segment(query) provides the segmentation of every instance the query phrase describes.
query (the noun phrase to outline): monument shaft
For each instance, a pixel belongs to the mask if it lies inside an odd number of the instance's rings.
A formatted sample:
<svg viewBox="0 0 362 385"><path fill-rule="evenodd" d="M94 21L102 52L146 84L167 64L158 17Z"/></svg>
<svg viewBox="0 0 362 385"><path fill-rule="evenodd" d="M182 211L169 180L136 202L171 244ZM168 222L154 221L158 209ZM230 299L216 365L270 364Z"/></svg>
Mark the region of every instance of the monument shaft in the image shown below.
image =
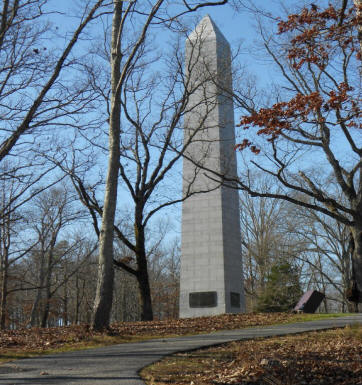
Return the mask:
<svg viewBox="0 0 362 385"><path fill-rule="evenodd" d="M230 94L232 87L230 48L228 43L209 16L205 16L186 41L186 65L187 87L190 93L185 116L184 139L185 143L189 143L183 165L183 194L195 193L183 202L182 217L181 271L180 282L180 317L184 318L229 313L237 313L245 311L242 275L241 241L238 194L237 190L219 184L214 175L206 170L212 170L219 174L233 177L237 174L234 148L235 144L233 103Z"/></svg>

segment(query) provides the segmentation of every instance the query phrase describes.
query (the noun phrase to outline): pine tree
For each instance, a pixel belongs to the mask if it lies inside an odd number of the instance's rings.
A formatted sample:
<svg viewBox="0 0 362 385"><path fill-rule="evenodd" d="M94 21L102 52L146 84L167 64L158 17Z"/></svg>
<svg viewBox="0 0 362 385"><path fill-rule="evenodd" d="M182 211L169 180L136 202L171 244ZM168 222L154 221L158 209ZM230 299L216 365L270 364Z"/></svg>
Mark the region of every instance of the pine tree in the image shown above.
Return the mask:
<svg viewBox="0 0 362 385"><path fill-rule="evenodd" d="M271 269L270 273L268 274L265 289L258 299L257 307L257 311L264 312L282 312L291 310L297 302L302 294L302 291L299 280L299 275L296 267L287 262L283 262L274 265Z"/></svg>

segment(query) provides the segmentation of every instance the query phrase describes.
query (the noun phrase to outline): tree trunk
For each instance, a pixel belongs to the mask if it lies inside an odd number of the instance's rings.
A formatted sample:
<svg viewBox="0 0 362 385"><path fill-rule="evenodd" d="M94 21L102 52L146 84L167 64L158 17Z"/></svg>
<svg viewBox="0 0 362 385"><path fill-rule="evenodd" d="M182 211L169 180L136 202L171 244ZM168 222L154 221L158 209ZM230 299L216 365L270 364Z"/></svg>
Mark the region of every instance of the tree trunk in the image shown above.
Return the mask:
<svg viewBox="0 0 362 385"><path fill-rule="evenodd" d="M45 304L43 311L41 323L41 327L44 328L47 326L48 319L50 307L50 297L48 293L47 292L47 296Z"/></svg>
<svg viewBox="0 0 362 385"><path fill-rule="evenodd" d="M75 286L76 288L75 309L74 324L78 325L79 321L79 311L80 305L79 282L79 278L77 273L76 277Z"/></svg>
<svg viewBox="0 0 362 385"><path fill-rule="evenodd" d="M356 304L355 309L358 313L358 306L357 304L362 302L362 219L357 218L355 226L351 228L351 232L353 237L354 243L354 250L352 256L352 284L354 280L358 291L356 292L357 297L355 302Z"/></svg>
<svg viewBox="0 0 362 385"><path fill-rule="evenodd" d="M137 260L138 270L137 278L140 292L141 308L141 320L144 321L153 320L153 314L151 294L149 279L147 261L146 251L145 246L145 240L144 229L142 225L136 225L136 256Z"/></svg>
<svg viewBox="0 0 362 385"><path fill-rule="evenodd" d="M147 262L145 261L146 268L141 268L137 276L138 283L140 292L141 306L141 321L149 321L153 320L153 313L152 304L151 293L148 274L147 269Z"/></svg>
<svg viewBox="0 0 362 385"><path fill-rule="evenodd" d="M1 245L1 250L0 248L1 255L1 259L0 270L2 273L1 293L0 314L0 329L3 330L6 328L7 302L8 290L9 266L9 251L11 240L10 233L11 219L9 214L4 217L2 222L0 231Z"/></svg>
<svg viewBox="0 0 362 385"><path fill-rule="evenodd" d="M42 294L41 291L43 291L39 288L38 287L36 297L33 303L31 311L30 320L30 326L33 327L38 326L39 320L38 313L38 309Z"/></svg>
<svg viewBox="0 0 362 385"><path fill-rule="evenodd" d="M41 325L42 328L45 328L47 325L50 308L51 292L51 279L52 275L53 259L53 250L50 250L48 254L47 272L46 276L46 280L45 284L46 288L46 293L45 302L42 314Z"/></svg>
<svg viewBox="0 0 362 385"><path fill-rule="evenodd" d="M68 280L65 280L64 284L64 288L63 307L63 315L62 317L64 326L67 326L69 321L68 306L69 301L68 292ZM65 264L64 270L64 274L66 278L68 274L67 269L67 264Z"/></svg>
<svg viewBox="0 0 362 385"><path fill-rule="evenodd" d="M120 146L120 91L118 87L118 83L120 78L120 56L119 31L122 12L122 1L114 0L114 6L112 26L111 51L111 84L112 90L109 126L109 151L108 168L101 229L99 243L98 276L92 323L95 330L101 330L109 327L113 296L114 275L113 258L114 223L117 199L118 176L119 168Z"/></svg>
<svg viewBox="0 0 362 385"><path fill-rule="evenodd" d="M6 328L6 323L7 301L7 294L8 272L8 262L6 256L3 256L4 260L1 264L2 272L1 296L0 313L0 329L3 330Z"/></svg>
<svg viewBox="0 0 362 385"><path fill-rule="evenodd" d="M41 252L40 258L39 275L37 292L32 306L30 318L30 323L31 327L39 326L39 305L41 301L42 297L42 293L44 284L45 257L43 252ZM43 251L44 247L42 244L42 249Z"/></svg>
<svg viewBox="0 0 362 385"><path fill-rule="evenodd" d="M66 326L67 326L69 322L68 311L68 297L66 293L65 296L63 300L63 325Z"/></svg>
<svg viewBox="0 0 362 385"><path fill-rule="evenodd" d="M353 236L351 232L350 233L349 240L347 248L343 254L343 257L341 262L342 270L343 292L343 302L342 311L343 313L347 311L349 313L353 313L355 310L355 305L349 301L347 297L349 288L351 288L352 284L352 277L351 270L352 270L351 266L353 258L353 252L355 248Z"/></svg>

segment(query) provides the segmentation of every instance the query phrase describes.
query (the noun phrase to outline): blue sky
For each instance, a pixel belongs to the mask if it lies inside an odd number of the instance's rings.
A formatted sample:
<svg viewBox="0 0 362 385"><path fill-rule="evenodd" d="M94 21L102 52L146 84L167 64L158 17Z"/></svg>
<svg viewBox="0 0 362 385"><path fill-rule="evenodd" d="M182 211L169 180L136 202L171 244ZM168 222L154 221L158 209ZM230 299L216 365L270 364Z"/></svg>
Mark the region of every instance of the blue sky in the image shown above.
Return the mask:
<svg viewBox="0 0 362 385"><path fill-rule="evenodd" d="M255 50L256 46L255 42L257 38L257 34L255 30L255 18L245 11L236 14L234 10L228 6L205 8L191 17L194 23L202 19L207 12L212 18L231 45L232 49L236 49L239 43L242 42L240 56L238 60L247 67L248 72L256 77L259 85L263 87L267 86L269 82L278 80L277 74L273 71L273 67L269 66L267 61L263 61L263 55L258 56ZM51 0L50 5L52 8L65 13L65 16L55 15L52 17L53 21L59 28L59 32L67 30L72 25L72 21L76 22L76 18L72 19L72 15L80 16L76 13L77 5L71 0L64 0L61 2L55 0ZM257 6L267 6L270 11L280 11L280 5L278 1L269 0L268 2L256 0L253 3ZM175 228L178 229L180 207L176 207L168 210L167 214L175 219ZM167 35L157 35L157 39L154 43L161 48L167 44L168 40ZM235 122L238 123L240 116L240 112L235 111ZM97 32L97 24L94 22L92 33ZM295 1L285 1L286 4L291 6ZM310 4L307 2L301 1L297 3L301 7L303 3ZM122 207L122 203L126 200L121 198L119 207ZM78 0L78 4L82 4L83 0ZM165 211L160 215L165 215ZM101 27L98 32L101 33Z"/></svg>
<svg viewBox="0 0 362 385"><path fill-rule="evenodd" d="M227 6L210 7L202 9L188 18L191 25L196 23L202 19L205 14L209 14L229 42L233 50L237 48L240 43L242 48L240 59L248 68L249 71L258 78L261 83L268 82L270 78L265 66L265 63L257 62L255 58L250 55L249 48L254 45L254 41L256 38L254 18L250 14L243 12L236 14L234 9L227 5ZM84 3L83 0L74 1L72 0L64 0L60 2L56 0L49 1L49 8L63 14L54 14L51 18L60 36L58 44L62 46L62 35L71 30L76 26L78 19L80 15L78 11ZM161 211L161 216L165 214L171 218L174 223L174 232L179 233L180 213L180 205ZM162 49L168 44L168 39L167 35L156 35L157 39L154 43ZM121 181L120 191L119 208L121 211L127 204L128 196L124 194ZM102 24L98 22L93 23L91 33L102 35ZM241 113L236 112L234 121L238 122ZM275 5L273 1L267 3L272 9ZM105 174L106 168L105 162L101 167ZM181 172L181 162L178 163L178 172ZM181 193L181 177L179 183Z"/></svg>

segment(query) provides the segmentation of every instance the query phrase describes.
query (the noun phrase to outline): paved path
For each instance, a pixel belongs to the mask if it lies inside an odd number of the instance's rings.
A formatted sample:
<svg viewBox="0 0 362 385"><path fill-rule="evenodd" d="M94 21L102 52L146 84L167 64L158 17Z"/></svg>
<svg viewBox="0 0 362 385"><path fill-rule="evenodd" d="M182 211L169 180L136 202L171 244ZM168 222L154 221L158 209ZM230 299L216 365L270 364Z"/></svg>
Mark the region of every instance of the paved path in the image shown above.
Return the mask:
<svg viewBox="0 0 362 385"><path fill-rule="evenodd" d="M241 340L298 333L344 326L353 323L362 323L362 314L352 316L327 320L237 330L222 331L209 334L175 338L151 340L143 342L122 344L101 348L91 349L75 352L63 353L16 361L0 366L0 384L13 385L17 384L48 385L145 385L138 375L140 369L165 356L173 353L237 340Z"/></svg>

